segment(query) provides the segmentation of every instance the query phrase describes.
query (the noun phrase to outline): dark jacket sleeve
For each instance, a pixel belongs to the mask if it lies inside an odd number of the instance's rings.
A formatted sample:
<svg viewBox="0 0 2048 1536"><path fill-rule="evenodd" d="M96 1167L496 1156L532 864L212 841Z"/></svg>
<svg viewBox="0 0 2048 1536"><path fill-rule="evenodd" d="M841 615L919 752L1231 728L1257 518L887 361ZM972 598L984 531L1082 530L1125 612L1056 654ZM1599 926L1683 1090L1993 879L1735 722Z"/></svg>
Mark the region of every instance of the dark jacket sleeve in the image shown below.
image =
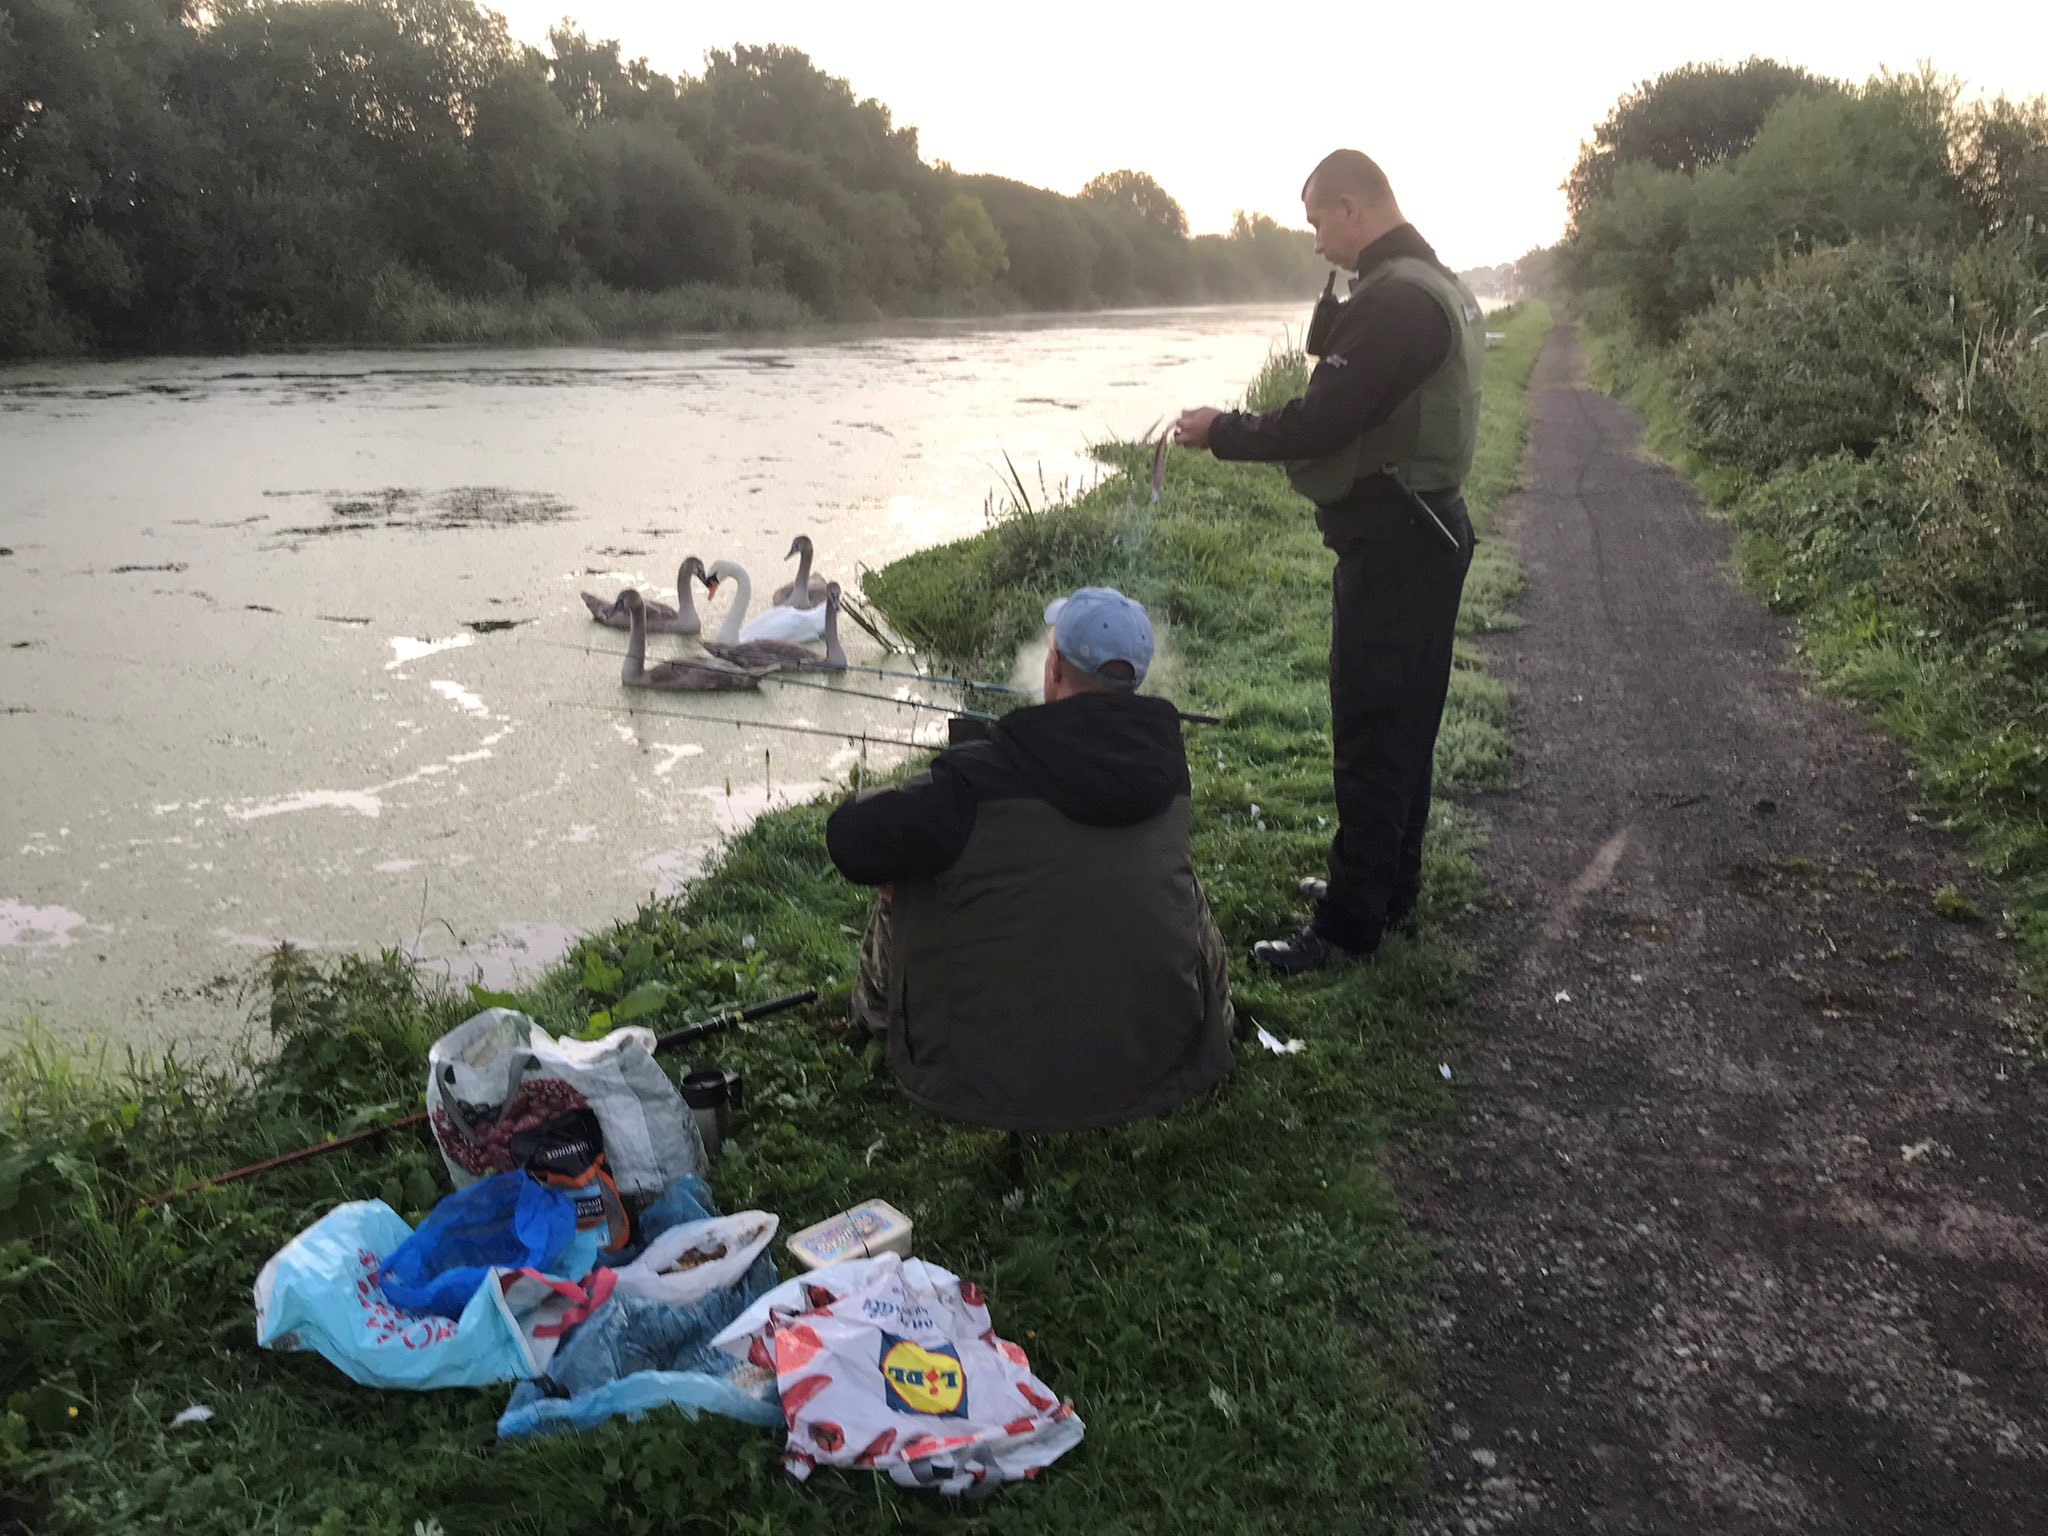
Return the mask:
<svg viewBox="0 0 2048 1536"><path fill-rule="evenodd" d="M1427 382L1449 357L1454 341L1448 317L1429 294L1413 283L1390 279L1369 288L1347 303L1329 349L1315 366L1304 395L1268 413L1229 412L1217 418L1211 428L1210 446L1217 459L1263 461L1310 459L1330 453L1387 419L1403 399Z"/></svg>
<svg viewBox="0 0 2048 1536"><path fill-rule="evenodd" d="M828 853L843 876L856 884L875 885L939 875L958 860L976 821L975 799L964 779L940 757L930 768L905 780L901 785L871 790L841 804L828 819L826 835Z"/></svg>

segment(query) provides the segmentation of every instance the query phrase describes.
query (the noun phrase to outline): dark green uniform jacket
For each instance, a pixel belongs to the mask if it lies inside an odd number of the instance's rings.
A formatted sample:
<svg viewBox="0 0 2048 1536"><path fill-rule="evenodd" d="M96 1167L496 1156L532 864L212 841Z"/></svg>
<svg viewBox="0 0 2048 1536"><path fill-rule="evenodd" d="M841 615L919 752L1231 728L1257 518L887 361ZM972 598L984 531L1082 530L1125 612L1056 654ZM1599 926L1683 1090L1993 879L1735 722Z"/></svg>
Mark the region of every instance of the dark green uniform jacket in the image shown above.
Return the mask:
<svg viewBox="0 0 2048 1536"><path fill-rule="evenodd" d="M860 884L893 884L887 1006L889 1063L906 1092L925 1108L952 1118L1009 1130L1078 1131L1160 1114L1217 1083L1230 1070L1234 1024L1222 944L1196 879L1191 857L1189 779L1177 710L1163 699L1092 693L1014 712L998 723L989 739L950 749L900 787L872 791L838 807L827 826L828 851L843 874Z"/></svg>
<svg viewBox="0 0 2048 1536"><path fill-rule="evenodd" d="M1402 224L1361 252L1351 297L1339 306L1303 396L1269 413L1226 412L1211 426L1210 445L1217 459L1284 461L1295 487L1317 504L1317 521L1326 541L1338 553L1404 538L1414 516L1407 493L1420 492L1438 507L1455 498L1474 455L1486 327L1478 304L1412 225Z"/></svg>

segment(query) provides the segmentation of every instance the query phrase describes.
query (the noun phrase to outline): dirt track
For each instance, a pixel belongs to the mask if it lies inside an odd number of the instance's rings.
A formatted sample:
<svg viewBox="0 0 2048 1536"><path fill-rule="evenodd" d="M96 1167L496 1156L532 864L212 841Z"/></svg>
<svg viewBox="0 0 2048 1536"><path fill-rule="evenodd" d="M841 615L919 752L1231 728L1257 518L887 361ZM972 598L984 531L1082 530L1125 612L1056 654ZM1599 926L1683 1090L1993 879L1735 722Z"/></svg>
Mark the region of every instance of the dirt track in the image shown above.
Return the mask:
<svg viewBox="0 0 2048 1536"><path fill-rule="evenodd" d="M1527 569L1526 627L1489 645L1516 698L1521 786L1490 804L1489 874L1505 903L1483 933L1495 963L1463 1073L1466 1119L1412 1170L1411 1206L1444 1255L1435 1455L1442 1495L1428 1528L1445 1532L2048 1533L2048 1084L2017 1055L2026 1005L1994 926L1949 923L1933 912L1933 892L1954 884L1996 913L1951 839L1917 820L1904 758L1843 708L1814 694L1795 669L1789 628L1739 591L1725 569L1728 537L1678 476L1641 454L1639 421L1585 384L1577 338L1561 326L1536 370L1525 481L1506 517Z"/></svg>

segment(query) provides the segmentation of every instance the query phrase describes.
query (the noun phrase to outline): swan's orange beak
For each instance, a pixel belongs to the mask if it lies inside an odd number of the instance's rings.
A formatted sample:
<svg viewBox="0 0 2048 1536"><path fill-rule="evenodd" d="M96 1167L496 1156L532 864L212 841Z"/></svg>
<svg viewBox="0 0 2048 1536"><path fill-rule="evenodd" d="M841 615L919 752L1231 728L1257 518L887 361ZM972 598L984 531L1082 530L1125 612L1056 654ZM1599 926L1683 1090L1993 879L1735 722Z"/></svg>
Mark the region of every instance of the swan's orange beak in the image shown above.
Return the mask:
<svg viewBox="0 0 2048 1536"><path fill-rule="evenodd" d="M706 582L707 598L715 598L716 593L721 579L716 577L711 577Z"/></svg>

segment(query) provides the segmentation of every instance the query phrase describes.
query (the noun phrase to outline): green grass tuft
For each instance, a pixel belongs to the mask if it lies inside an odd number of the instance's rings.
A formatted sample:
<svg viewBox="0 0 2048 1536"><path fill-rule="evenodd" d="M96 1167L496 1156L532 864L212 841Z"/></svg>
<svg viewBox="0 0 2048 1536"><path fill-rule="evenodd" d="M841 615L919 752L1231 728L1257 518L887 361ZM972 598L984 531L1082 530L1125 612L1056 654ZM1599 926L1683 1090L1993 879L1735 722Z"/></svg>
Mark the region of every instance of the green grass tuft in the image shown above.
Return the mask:
<svg viewBox="0 0 2048 1536"><path fill-rule="evenodd" d="M1982 911L1977 905L1953 886L1945 886L1935 892L1932 901L1934 911L1948 921L1959 923L1977 923L1983 920Z"/></svg>

